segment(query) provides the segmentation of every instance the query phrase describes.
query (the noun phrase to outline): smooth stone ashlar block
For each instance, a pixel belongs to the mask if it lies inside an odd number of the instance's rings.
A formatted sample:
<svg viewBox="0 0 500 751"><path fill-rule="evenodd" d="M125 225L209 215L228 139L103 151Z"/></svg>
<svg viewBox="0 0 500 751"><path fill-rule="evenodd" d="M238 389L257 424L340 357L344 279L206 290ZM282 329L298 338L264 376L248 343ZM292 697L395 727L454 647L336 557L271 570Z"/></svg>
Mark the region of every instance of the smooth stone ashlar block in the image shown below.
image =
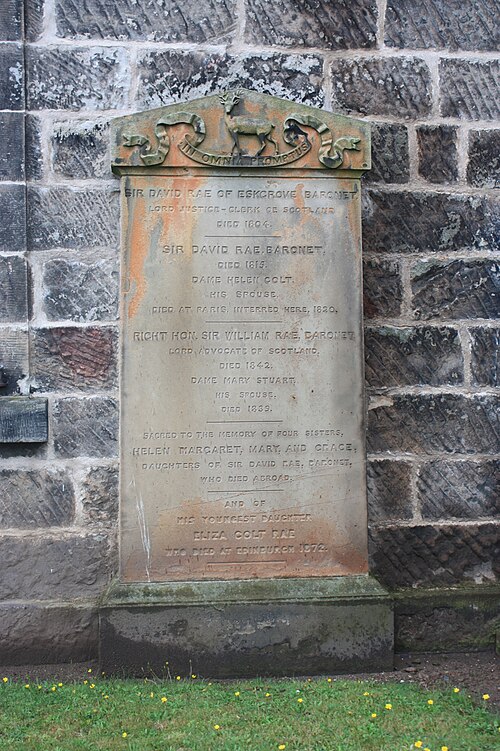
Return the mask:
<svg viewBox="0 0 500 751"><path fill-rule="evenodd" d="M386 591L370 576L243 581L193 582L158 584L112 585L102 603L100 613L100 668L107 673L137 675L152 673L159 675L167 670L185 676L192 672L207 677L245 677L264 675L303 675L392 669L393 620L391 600Z"/></svg>

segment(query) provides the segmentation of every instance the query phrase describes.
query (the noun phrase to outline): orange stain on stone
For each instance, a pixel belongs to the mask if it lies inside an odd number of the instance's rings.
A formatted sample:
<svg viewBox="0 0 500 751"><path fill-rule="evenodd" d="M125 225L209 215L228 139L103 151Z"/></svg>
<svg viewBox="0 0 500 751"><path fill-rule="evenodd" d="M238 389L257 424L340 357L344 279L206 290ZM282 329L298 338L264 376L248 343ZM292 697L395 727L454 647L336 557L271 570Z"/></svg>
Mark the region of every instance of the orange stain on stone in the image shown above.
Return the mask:
<svg viewBox="0 0 500 751"><path fill-rule="evenodd" d="M147 255L146 233L143 229L147 226L145 202L136 200L133 205L129 205L129 235L127 243L130 248L130 254L126 291L131 297L127 310L129 319L133 318L136 314L146 291L147 285L146 279L144 273L144 266Z"/></svg>

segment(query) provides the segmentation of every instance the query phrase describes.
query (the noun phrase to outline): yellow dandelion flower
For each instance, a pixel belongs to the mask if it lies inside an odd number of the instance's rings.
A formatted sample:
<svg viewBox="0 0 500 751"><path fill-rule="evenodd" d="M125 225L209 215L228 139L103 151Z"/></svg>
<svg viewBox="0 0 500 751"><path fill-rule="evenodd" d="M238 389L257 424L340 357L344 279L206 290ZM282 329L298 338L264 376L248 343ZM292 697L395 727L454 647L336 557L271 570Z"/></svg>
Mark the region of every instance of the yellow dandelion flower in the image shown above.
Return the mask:
<svg viewBox="0 0 500 751"><path fill-rule="evenodd" d="M213 726L214 730L219 731L220 729L220 725L218 724L216 724Z"/></svg>
<svg viewBox="0 0 500 751"><path fill-rule="evenodd" d="M237 691L233 694L237 697L240 696L240 691Z"/></svg>
<svg viewBox="0 0 500 751"><path fill-rule="evenodd" d="M448 751L448 747L446 746L442 746L441 749L441 751Z"/></svg>
<svg viewBox="0 0 500 751"><path fill-rule="evenodd" d="M363 696L369 696L370 694L369 692L365 691L363 694Z"/></svg>
<svg viewBox="0 0 500 751"><path fill-rule="evenodd" d="M30 684L25 684L25 689L29 689L30 688Z"/></svg>
<svg viewBox="0 0 500 751"><path fill-rule="evenodd" d="M62 681L61 683L60 681L57 685L59 686L57 687L62 687L63 685Z"/></svg>
<svg viewBox="0 0 500 751"><path fill-rule="evenodd" d="M6 683L7 683L9 679L7 677L3 677L3 682Z"/></svg>
<svg viewBox="0 0 500 751"><path fill-rule="evenodd" d="M265 696L267 698L271 696L271 695L270 693L266 693Z"/></svg>
<svg viewBox="0 0 500 751"><path fill-rule="evenodd" d="M456 687L454 687L453 690L454 693L458 693L460 692L460 688Z"/></svg>
<svg viewBox="0 0 500 751"><path fill-rule="evenodd" d="M85 685L89 684L88 683L88 680L84 680L83 683Z"/></svg>
<svg viewBox="0 0 500 751"><path fill-rule="evenodd" d="M330 683L332 682L332 679L331 678L327 678L327 682Z"/></svg>
<svg viewBox="0 0 500 751"><path fill-rule="evenodd" d="M423 746L423 742L420 740L416 740L414 744L415 748L421 748Z"/></svg>
<svg viewBox="0 0 500 751"><path fill-rule="evenodd" d="M302 698L298 698L297 701L299 704L303 703L303 699Z"/></svg>
<svg viewBox="0 0 500 751"><path fill-rule="evenodd" d="M434 703L433 699L429 699L427 702L427 704L431 706L431 705L435 704Z"/></svg>
<svg viewBox="0 0 500 751"><path fill-rule="evenodd" d="M162 698L161 696L161 701L162 703L166 703L167 701L167 697L163 696Z"/></svg>
<svg viewBox="0 0 500 751"><path fill-rule="evenodd" d="M95 684L91 683L89 687L91 688L89 689L93 689L95 688Z"/></svg>
<svg viewBox="0 0 500 751"><path fill-rule="evenodd" d="M89 674L92 673L92 669L90 667L87 671Z"/></svg>
<svg viewBox="0 0 500 751"><path fill-rule="evenodd" d="M177 675L179 676L176 676L176 680L179 681L181 680L181 676Z"/></svg>
<svg viewBox="0 0 500 751"><path fill-rule="evenodd" d="M278 747L279 751L284 751L285 747L286 749L286 744L282 744L284 743L278 745Z"/></svg>
<svg viewBox="0 0 500 751"><path fill-rule="evenodd" d="M37 685L37 689L39 690L43 688L42 687L41 685Z"/></svg>
<svg viewBox="0 0 500 751"><path fill-rule="evenodd" d="M150 698L154 698L154 692L151 692L150 694Z"/></svg>
<svg viewBox="0 0 500 751"><path fill-rule="evenodd" d="M104 698L105 699L109 699L109 695L104 695L103 699Z"/></svg>
<svg viewBox="0 0 500 751"><path fill-rule="evenodd" d="M424 747L424 751L431 751L431 749L427 747Z"/></svg>
<svg viewBox="0 0 500 751"><path fill-rule="evenodd" d="M122 737L125 738L126 738L128 734L126 733L128 732L122 732Z"/></svg>
<svg viewBox="0 0 500 751"><path fill-rule="evenodd" d="M191 677L192 679L196 679L197 675L196 677L196 674L192 674Z"/></svg>
<svg viewBox="0 0 500 751"><path fill-rule="evenodd" d="M482 695L482 699L486 701L490 699L490 695L486 693Z"/></svg>
<svg viewBox="0 0 500 751"><path fill-rule="evenodd" d="M390 703L386 703L385 705L385 709L388 710L392 710L392 704Z"/></svg>
<svg viewBox="0 0 500 751"><path fill-rule="evenodd" d="M56 687L57 686L52 686L51 690L54 692L57 690Z"/></svg>
<svg viewBox="0 0 500 751"><path fill-rule="evenodd" d="M375 713L371 713L371 718L373 718L373 719L377 717L377 714Z"/></svg>

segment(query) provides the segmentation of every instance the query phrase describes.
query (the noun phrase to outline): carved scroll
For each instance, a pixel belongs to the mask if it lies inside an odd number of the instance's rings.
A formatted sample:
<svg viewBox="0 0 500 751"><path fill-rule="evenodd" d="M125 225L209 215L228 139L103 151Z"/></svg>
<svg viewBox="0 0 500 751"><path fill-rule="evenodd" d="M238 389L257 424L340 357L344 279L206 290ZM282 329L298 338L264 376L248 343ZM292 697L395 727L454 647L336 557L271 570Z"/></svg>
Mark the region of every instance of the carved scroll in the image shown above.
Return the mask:
<svg viewBox="0 0 500 751"><path fill-rule="evenodd" d="M299 130L296 124L309 126L315 129L320 136L321 142L318 154L319 161L325 166L332 169L337 168L343 163L345 150L360 150L359 143L361 139L349 136L343 136L337 139L333 143L333 137L330 130L327 125L312 115L302 115L294 113L285 120L284 127L284 138L286 142L291 144L295 142L297 131L304 132Z"/></svg>
<svg viewBox="0 0 500 751"><path fill-rule="evenodd" d="M149 166L162 164L169 151L170 145L170 141L168 135L167 126L182 124L187 124L192 125L195 132L195 136L190 138L186 137L187 142L196 147L204 140L206 133L206 127L202 118L195 114L184 112L181 112L161 118L157 123L155 129L155 134L158 141L157 150L153 152L149 139L143 136L135 134L131 135L124 135L124 145L130 147L137 146L141 146L140 153L141 158L144 163Z"/></svg>

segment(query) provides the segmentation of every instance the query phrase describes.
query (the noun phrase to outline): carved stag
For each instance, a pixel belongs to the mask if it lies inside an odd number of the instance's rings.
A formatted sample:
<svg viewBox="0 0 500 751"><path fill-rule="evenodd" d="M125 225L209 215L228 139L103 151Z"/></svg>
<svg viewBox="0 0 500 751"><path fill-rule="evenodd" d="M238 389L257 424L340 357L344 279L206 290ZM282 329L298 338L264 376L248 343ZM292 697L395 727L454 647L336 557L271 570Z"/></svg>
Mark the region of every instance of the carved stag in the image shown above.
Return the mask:
<svg viewBox="0 0 500 751"><path fill-rule="evenodd" d="M253 135L257 136L261 145L255 156L260 155L264 149L267 141L273 144L275 148L275 154L279 154L279 146L272 136L272 131L275 127L273 123L266 119L252 118L244 116L235 116L231 115L232 108L240 101L240 91L234 92L226 92L219 97L220 101L224 108L224 119L228 130L233 140L232 154L236 149L238 156L242 155L239 139L239 135Z"/></svg>

